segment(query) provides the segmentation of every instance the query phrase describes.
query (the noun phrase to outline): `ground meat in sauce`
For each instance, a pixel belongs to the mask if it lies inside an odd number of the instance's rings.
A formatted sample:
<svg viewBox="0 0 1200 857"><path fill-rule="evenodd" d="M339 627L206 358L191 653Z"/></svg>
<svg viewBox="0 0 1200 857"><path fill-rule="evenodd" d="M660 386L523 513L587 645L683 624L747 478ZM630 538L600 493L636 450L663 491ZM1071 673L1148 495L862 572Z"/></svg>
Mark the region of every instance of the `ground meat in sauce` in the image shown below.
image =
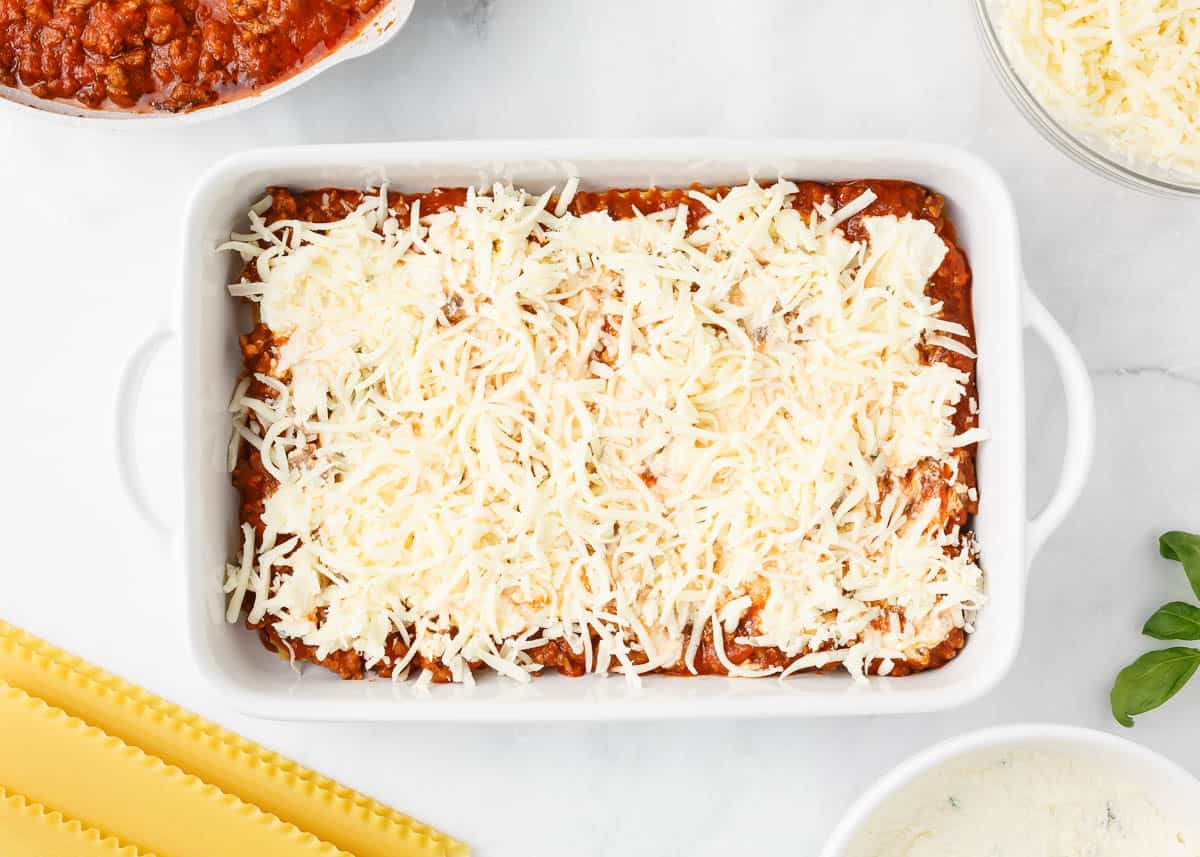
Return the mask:
<svg viewBox="0 0 1200 857"><path fill-rule="evenodd" d="M849 239L863 242L867 237L862 218L889 215L928 219L949 249L926 291L944 305L940 316L963 326L970 335L963 341L974 350L970 269L951 222L945 217L943 198L916 184L891 179L828 183L800 182L792 205L805 214L827 198L838 209L870 189L877 197L870 206L841 225ZM913 496L930 497L940 493L946 528L962 527L976 511L974 444L957 451L958 481L949 487L950 472L935 462L921 463L903 478L913 486ZM617 219L686 206L690 228L706 213L703 204L678 189L615 189L599 193L577 193L568 209L575 214L604 211ZM363 201L363 192L324 188L296 194L284 188L268 188L273 203L265 215L269 224L285 218L325 223L348 215ZM321 664L346 679L361 679L369 672L360 654L343 650L318 659L315 648L279 635L269 615L254 627L267 648L289 658ZM244 444L232 477L242 499L241 521L251 523L261 535L263 505L275 485L248 444ZM777 648L749 646L736 640L753 634L758 607L750 609L734 631L723 635L724 657L734 664L757 668L784 667L794 659ZM893 662L887 675L897 677L938 668L955 658L966 642L965 632L953 627L937 645L913 651L906 660ZM949 363L969 375L965 393L952 420L960 432L978 424L971 402L976 396L974 359L947 349L923 346L922 359ZM442 188L418 195L389 194L389 205L403 223L416 199L424 215L461 205L467 195L464 188ZM586 657L560 639L527 651L533 662L570 677L586 673ZM246 374L270 369L280 344L265 326L258 324L241 339ZM703 630L693 665L696 674L728 674L714 643L711 624ZM408 651L395 633L387 642L388 657L369 668L381 676L390 676L394 666ZM450 669L419 654L413 660L414 668L430 670L434 683L451 681ZM680 676L694 674L682 662L657 671ZM841 665L835 661L798 672L828 672ZM885 663L877 659L864 666L868 674L879 674ZM727 188L710 188L706 192L719 198ZM256 277L251 266L245 276ZM265 386L258 392L273 395Z"/></svg>
<svg viewBox="0 0 1200 857"><path fill-rule="evenodd" d="M229 100L280 81L312 63L357 33L383 4L383 0L0 0L0 84L26 89L40 98L71 100L92 109L185 111Z"/></svg>

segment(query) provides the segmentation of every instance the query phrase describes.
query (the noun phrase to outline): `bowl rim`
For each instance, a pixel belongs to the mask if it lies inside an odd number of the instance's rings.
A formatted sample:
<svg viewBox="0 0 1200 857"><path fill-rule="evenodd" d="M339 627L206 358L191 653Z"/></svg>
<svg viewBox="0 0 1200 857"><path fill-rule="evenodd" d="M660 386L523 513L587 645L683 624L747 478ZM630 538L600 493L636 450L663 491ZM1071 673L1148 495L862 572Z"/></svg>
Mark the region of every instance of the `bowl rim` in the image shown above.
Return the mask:
<svg viewBox="0 0 1200 857"><path fill-rule="evenodd" d="M1200 176L1191 181L1176 181L1146 172L1133 165L1108 156L1074 132L1054 116L1033 93L1017 71L1000 36L990 5L993 0L973 0L977 27L991 65L1008 97L1039 134L1073 160L1097 174L1126 187L1161 196L1195 198L1200 196Z"/></svg>
<svg viewBox="0 0 1200 857"><path fill-rule="evenodd" d="M820 852L820 857L844 857L845 850L866 822L883 803L919 776L950 760L979 750L1003 746L1057 742L1063 745L1115 752L1175 782L1186 784L1200 792L1200 779L1179 764L1129 738L1097 729L1060 723L1029 722L989 727L969 731L941 741L905 759L876 780L844 813Z"/></svg>

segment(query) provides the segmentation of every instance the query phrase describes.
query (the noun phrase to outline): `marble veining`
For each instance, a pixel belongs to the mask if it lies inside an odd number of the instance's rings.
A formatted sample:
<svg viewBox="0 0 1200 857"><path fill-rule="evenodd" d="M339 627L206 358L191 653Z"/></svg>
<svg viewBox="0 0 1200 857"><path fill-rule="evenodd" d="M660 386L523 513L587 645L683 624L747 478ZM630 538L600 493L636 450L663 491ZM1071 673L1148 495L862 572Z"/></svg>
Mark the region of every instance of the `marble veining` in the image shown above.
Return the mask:
<svg viewBox="0 0 1200 857"><path fill-rule="evenodd" d="M1132 376L1157 375L1177 381L1184 384L1200 387L1200 379L1186 370L1192 367L1174 368L1170 367L1147 365L1133 365L1102 369L1091 370L1091 374L1102 377L1109 376Z"/></svg>
<svg viewBox="0 0 1200 857"><path fill-rule="evenodd" d="M276 101L230 119L164 132L99 133L0 110L0 276L4 297L0 359L9 370L0 523L6 551L0 570L0 615L474 844L482 857L584 855L814 855L845 806L892 763L942 737L991 724L1047 719L1116 730L1107 713L1107 691L1115 671L1144 648L1140 624L1162 602L1188 596L1187 581L1154 548L1160 530L1200 527L1200 359L1195 332L1200 300L1194 236L1200 233L1200 205L1139 195L1091 175L1049 146L1010 105L985 62L967 3L959 2L641 0L419 0L412 19L385 49L345 64ZM180 211L197 177L223 155L252 146L422 139L679 135L922 139L962 146L993 163L1014 196L1028 281L1080 348L1095 383L1099 435L1094 468L1084 497L1032 565L1023 645L1011 675L979 704L931 716L807 721L498 726L335 726L267 723L239 716L216 703L191 666L182 628L178 540L155 537L125 501L114 460L117 425L131 429L147 491L165 519L178 518L179 352L169 345L149 368L138 412L118 424L116 391L126 361L152 332L172 323L179 278ZM1062 456L1062 393L1045 349L1030 335L1026 352L1029 501L1034 510L1049 495ZM1200 773L1199 686L1137 724L1132 736Z"/></svg>
<svg viewBox="0 0 1200 857"><path fill-rule="evenodd" d="M448 8L456 18L466 22L479 36L483 36L487 29L489 20L495 8L496 0L446 0Z"/></svg>

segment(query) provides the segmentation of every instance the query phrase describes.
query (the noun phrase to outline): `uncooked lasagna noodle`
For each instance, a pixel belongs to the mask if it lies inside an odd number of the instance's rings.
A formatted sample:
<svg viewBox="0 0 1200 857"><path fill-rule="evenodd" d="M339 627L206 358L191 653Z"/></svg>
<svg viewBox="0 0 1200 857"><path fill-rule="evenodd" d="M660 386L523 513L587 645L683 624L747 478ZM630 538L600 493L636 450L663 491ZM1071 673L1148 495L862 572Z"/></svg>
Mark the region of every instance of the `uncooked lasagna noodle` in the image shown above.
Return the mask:
<svg viewBox="0 0 1200 857"><path fill-rule="evenodd" d="M221 248L240 252L246 267L230 294L251 304L255 324L240 340L245 366L232 397L229 465L241 498L239 546L225 570L229 621L245 620L271 650L354 679L368 675L471 684L482 670L525 681L542 672L698 675L779 676L844 667L853 674L899 676L942 666L962 649L985 588L969 523L978 503L973 465L978 429L969 268L939 196L911 183L879 180L584 192L573 179L555 195L511 187L436 189L424 194L271 188L249 214L250 227Z"/></svg>

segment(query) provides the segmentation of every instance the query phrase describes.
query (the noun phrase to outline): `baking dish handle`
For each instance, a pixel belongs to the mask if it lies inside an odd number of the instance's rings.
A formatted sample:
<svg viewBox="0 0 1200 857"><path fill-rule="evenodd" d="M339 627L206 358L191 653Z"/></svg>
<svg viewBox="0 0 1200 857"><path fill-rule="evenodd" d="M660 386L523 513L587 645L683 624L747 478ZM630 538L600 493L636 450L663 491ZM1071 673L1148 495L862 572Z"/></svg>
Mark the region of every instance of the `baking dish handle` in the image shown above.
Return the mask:
<svg viewBox="0 0 1200 857"><path fill-rule="evenodd" d="M154 358L174 336L173 330L161 329L141 343L126 362L117 390L114 425L115 437L115 456L121 485L134 508L147 525L160 536L169 536L171 529L155 510L138 467L135 438L136 418L146 373Z"/></svg>
<svg viewBox="0 0 1200 857"><path fill-rule="evenodd" d="M1065 394L1067 429L1064 458L1058 484L1046 505L1028 524L1026 546L1027 567L1054 529L1058 527L1078 498L1085 484L1094 449L1094 417L1093 392L1087 369L1079 352L1058 323L1026 284L1023 289L1024 324L1042 338L1056 362Z"/></svg>

